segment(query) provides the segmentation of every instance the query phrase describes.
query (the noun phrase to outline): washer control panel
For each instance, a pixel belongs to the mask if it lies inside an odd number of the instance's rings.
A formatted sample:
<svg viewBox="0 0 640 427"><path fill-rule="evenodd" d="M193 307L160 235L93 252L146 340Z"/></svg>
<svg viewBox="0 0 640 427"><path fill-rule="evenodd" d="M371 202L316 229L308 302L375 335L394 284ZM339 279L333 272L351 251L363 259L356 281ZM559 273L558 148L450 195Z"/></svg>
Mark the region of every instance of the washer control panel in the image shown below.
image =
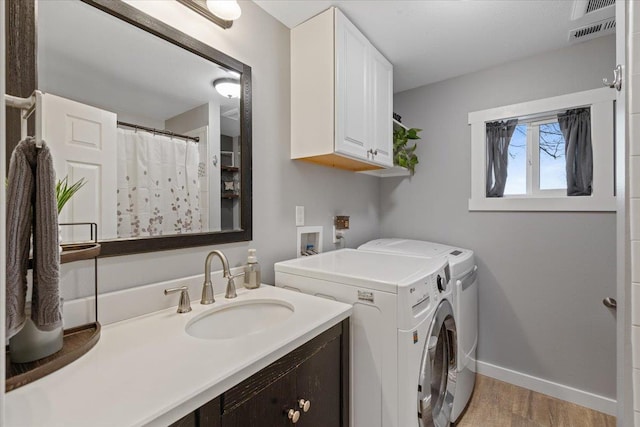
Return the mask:
<svg viewBox="0 0 640 427"><path fill-rule="evenodd" d="M427 275L423 276L410 285L398 290L398 315L400 323L405 324L412 324L430 313L431 309L435 308L441 299L443 293L446 293L450 288L450 280L449 265L447 259L442 256L442 262L438 268L432 271Z"/></svg>

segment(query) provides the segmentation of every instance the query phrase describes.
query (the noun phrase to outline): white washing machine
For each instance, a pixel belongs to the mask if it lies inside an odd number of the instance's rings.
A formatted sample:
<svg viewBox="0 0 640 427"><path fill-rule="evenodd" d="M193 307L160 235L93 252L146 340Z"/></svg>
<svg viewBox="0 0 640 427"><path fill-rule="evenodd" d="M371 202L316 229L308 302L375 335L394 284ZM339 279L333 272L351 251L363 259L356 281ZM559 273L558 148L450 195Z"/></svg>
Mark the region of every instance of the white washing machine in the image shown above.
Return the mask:
<svg viewBox="0 0 640 427"><path fill-rule="evenodd" d="M395 254L401 254L431 258L447 257L450 265L453 286L454 316L458 330L457 343L458 356L457 367L458 371L456 391L451 414L451 422L455 422L463 411L469 400L475 384L477 337L478 333L478 293L477 270L473 251L431 242L394 238L373 240L360 246L358 250L380 253Z"/></svg>
<svg viewBox="0 0 640 427"><path fill-rule="evenodd" d="M456 328L453 313L449 265L446 257L434 257L428 260L422 257L375 253L349 249L345 249L282 262L274 264L276 286L352 304L351 328L350 393L350 425L354 427L409 427L427 426L448 427L456 385Z"/></svg>

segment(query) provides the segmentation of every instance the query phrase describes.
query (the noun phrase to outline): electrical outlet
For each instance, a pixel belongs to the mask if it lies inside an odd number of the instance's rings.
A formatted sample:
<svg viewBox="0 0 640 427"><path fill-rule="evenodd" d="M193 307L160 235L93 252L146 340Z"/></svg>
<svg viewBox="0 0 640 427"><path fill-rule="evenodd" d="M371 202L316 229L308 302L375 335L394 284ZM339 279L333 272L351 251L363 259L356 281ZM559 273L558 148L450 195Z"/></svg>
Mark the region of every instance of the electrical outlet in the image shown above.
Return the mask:
<svg viewBox="0 0 640 427"><path fill-rule="evenodd" d="M295 218L296 226L304 226L304 206L296 206L295 213Z"/></svg>

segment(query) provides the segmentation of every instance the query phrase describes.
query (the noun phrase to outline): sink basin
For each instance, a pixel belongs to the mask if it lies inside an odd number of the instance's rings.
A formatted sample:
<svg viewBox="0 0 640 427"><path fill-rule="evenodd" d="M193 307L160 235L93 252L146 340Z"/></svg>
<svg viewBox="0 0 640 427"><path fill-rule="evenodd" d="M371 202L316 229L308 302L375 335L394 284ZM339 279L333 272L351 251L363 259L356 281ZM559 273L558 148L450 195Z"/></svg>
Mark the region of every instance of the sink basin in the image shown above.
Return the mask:
<svg viewBox="0 0 640 427"><path fill-rule="evenodd" d="M294 312L293 306L285 301L272 299L261 299L235 302L203 313L193 319L187 324L185 329L188 334L194 337L213 340L220 339L227 339L250 335L258 333L282 323L288 319Z"/></svg>

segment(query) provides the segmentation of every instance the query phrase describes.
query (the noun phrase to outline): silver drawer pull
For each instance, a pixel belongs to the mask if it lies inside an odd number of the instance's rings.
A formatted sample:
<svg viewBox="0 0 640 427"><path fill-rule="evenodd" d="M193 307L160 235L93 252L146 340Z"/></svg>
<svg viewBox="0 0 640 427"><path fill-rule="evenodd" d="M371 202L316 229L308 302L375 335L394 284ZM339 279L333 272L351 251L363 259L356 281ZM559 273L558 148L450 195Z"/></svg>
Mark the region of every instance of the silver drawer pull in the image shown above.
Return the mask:
<svg viewBox="0 0 640 427"><path fill-rule="evenodd" d="M288 417L291 421L294 424L298 422L300 417L300 412L293 409L290 409L288 412Z"/></svg>
<svg viewBox="0 0 640 427"><path fill-rule="evenodd" d="M616 299L609 297L603 299L603 303L606 307L614 309L618 308L617 307L617 303Z"/></svg>
<svg viewBox="0 0 640 427"><path fill-rule="evenodd" d="M300 400L298 401L300 409L302 409L305 413L309 411L310 407L311 404L309 400L302 399L298 399Z"/></svg>

